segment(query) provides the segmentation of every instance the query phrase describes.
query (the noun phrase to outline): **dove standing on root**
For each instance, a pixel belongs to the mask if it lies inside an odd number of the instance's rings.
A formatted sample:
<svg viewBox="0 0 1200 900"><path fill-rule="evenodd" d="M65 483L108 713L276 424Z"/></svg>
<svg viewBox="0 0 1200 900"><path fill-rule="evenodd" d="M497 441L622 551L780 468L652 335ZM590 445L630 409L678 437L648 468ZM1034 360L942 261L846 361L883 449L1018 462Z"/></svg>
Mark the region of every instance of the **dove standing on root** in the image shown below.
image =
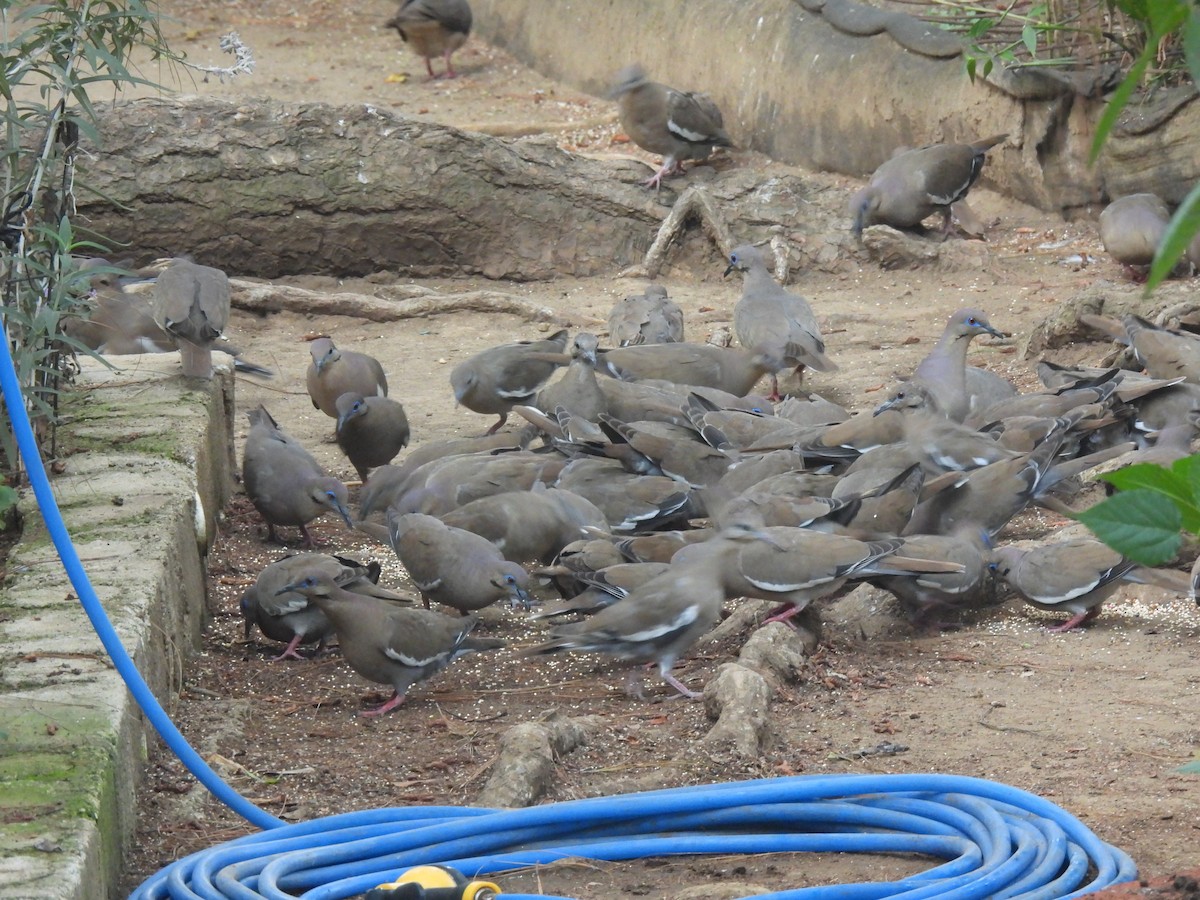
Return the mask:
<svg viewBox="0 0 1200 900"><path fill-rule="evenodd" d="M332 626L325 614L300 593L278 593L279 589L297 579L304 572L313 568L328 572L339 586L348 591L387 600L412 603L411 597L389 591L377 585L381 569L377 561L366 565L345 557L306 552L292 555L269 565L259 574L254 584L241 597L240 610L245 622L245 639L249 640L253 628L256 624L267 638L287 644L285 650L271 661L279 661L286 658L304 659L296 650L300 645L318 642L318 652L333 632Z"/></svg>
<svg viewBox="0 0 1200 900"><path fill-rule="evenodd" d="M367 680L392 686L396 693L382 706L362 712L361 716L379 716L403 704L410 686L440 672L457 658L471 652L501 648L504 642L493 639L473 638L469 634L478 622L472 617L450 617L429 610L399 607L382 600L346 591L325 571L314 568L278 592L296 592L306 597L324 612L337 632L343 657L352 669Z"/></svg>
<svg viewBox="0 0 1200 900"><path fill-rule="evenodd" d="M490 348L470 357L452 370L450 378L456 401L474 412L499 415L499 420L486 433L493 434L503 426L513 406L529 404L558 367L569 362L564 352L568 339L568 331L561 330L545 340L513 343Z"/></svg>
<svg viewBox="0 0 1200 900"><path fill-rule="evenodd" d="M512 606L529 606L528 573L518 563L507 561L493 543L474 533L446 525L437 518L421 514L399 515L389 509L388 520L389 540L394 551L423 597L427 609L431 600L456 609L465 615L507 598Z"/></svg>
<svg viewBox="0 0 1200 900"><path fill-rule="evenodd" d="M880 165L866 186L855 195L850 204L854 234L859 235L865 227L881 223L897 228L912 228L935 212L943 214L943 233L949 234L951 222L951 205L963 200L980 175L988 150L1008 138L1005 133L967 144L936 144L900 153Z"/></svg>
<svg viewBox="0 0 1200 900"><path fill-rule="evenodd" d="M337 443L355 468L361 481L365 481L370 469L387 464L407 445L410 437L410 428L403 406L398 402L385 397L374 396L366 397L356 392L347 392L337 398L336 407L338 414L336 430Z"/></svg>
<svg viewBox="0 0 1200 900"><path fill-rule="evenodd" d="M666 571L630 592L627 596L581 623L562 626L554 631L554 639L529 649L525 655L540 655L568 651L601 652L634 663L657 663L660 677L689 700L699 698L701 694L690 689L670 673L674 663L693 643L716 624L726 595L723 583L723 573L740 547L750 540L767 540L763 533L740 525L733 525L703 544L703 551L690 556L685 561L673 562ZM632 696L642 697L640 667L631 672L626 688Z"/></svg>
<svg viewBox="0 0 1200 900"><path fill-rule="evenodd" d="M366 397L387 397L388 387L384 371L378 360L366 354L338 349L330 337L319 337L310 344L311 362L306 372L306 387L314 408L318 409L331 418L338 419L337 399L345 393L356 393Z"/></svg>
<svg viewBox="0 0 1200 900"><path fill-rule="evenodd" d="M669 298L666 288L656 284L649 284L642 295L630 295L617 302L610 313L607 324L610 341L618 347L648 344L679 342L684 340L684 325L682 309Z"/></svg>
<svg viewBox="0 0 1200 900"><path fill-rule="evenodd" d="M467 0L403 0L398 11L385 23L385 27L395 28L403 41L410 44L415 52L424 58L430 79L458 77L452 66L451 55L466 42L473 24L472 10ZM434 74L431 59L438 56L444 57L446 70L442 77Z"/></svg>
<svg viewBox="0 0 1200 900"><path fill-rule="evenodd" d="M647 151L664 156L663 165L643 186L658 188L664 176L683 173L683 160L706 160L715 147L732 147L732 142L724 129L721 111L707 94L679 91L650 80L641 66L635 65L620 70L610 96L617 101L621 127L636 145Z"/></svg>
<svg viewBox="0 0 1200 900"><path fill-rule="evenodd" d="M243 452L243 483L248 497L267 523L269 540L278 542L275 529L277 525L298 526L306 548L311 549L316 544L306 528L306 524L328 511L338 512L350 529L354 526L347 508L348 492L343 482L326 475L314 458L293 438L282 431L263 406L247 413L251 426Z"/></svg>
<svg viewBox="0 0 1200 900"><path fill-rule="evenodd" d="M814 314L806 299L787 291L777 283L768 268L760 250L754 246L744 245L732 251L725 275L735 270L742 271L744 280L742 296L734 307L733 326L740 343L748 351L779 362L784 366L796 366L798 374L806 365L824 373L836 371L838 367L825 356L825 346ZM779 400L777 375L772 373L770 400Z"/></svg>
<svg viewBox="0 0 1200 900"><path fill-rule="evenodd" d="M226 274L218 269L197 264L185 259L175 259L158 275L154 290L154 321L177 341L185 377L212 378L212 344L220 339L228 321L230 306L230 286Z"/></svg>

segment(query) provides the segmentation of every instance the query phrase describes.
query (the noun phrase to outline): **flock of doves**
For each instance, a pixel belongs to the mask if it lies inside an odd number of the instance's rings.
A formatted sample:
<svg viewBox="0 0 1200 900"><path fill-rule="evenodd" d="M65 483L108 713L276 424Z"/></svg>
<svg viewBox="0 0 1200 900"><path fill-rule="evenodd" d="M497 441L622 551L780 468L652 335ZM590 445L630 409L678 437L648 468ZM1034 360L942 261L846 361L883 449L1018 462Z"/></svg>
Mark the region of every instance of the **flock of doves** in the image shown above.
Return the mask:
<svg viewBox="0 0 1200 900"><path fill-rule="evenodd" d="M1143 568L1086 536L1026 547L994 543L1011 519L1032 504L1067 513L1081 473L1116 457L1166 463L1187 455L1200 418L1200 339L1137 318L1088 320L1096 329L1129 345L1145 372L1038 365L1043 391L1023 394L1001 376L967 365L968 345L978 335L1003 335L979 309L955 312L933 349L877 409L854 414L815 393L780 398L776 374L784 369L835 371L809 302L778 284L762 251L748 244L732 251L725 274L740 272L744 287L732 313L739 348L684 341L683 312L657 284L616 304L608 321L608 349L587 332L496 346L463 361L449 377L458 404L498 419L484 436L426 442L393 464L411 434L403 406L389 397L383 366L370 356L341 349L328 336L313 341L306 382L314 406L336 421L337 442L363 480L357 517L351 514L349 492L261 407L251 412L242 470L244 488L275 541L277 527L297 527L308 551L269 565L240 601L247 625L286 645L280 660L336 634L345 662L363 677L395 689L387 703L362 715L380 715L401 706L410 687L470 652L500 648L502 641L476 635L476 611L500 602L529 610L531 576L550 580L563 600L533 617L553 621L548 639L523 653L600 652L631 663L628 691L641 697L643 665L656 664L661 678L686 698L701 696L671 673L675 663L720 617L723 605L734 598L760 598L778 605L768 619L785 623L815 601L834 599L865 581L894 595L917 625L989 602L998 578L1029 604L1069 616L1055 630L1069 630L1093 618L1123 582L1152 583L1196 597L1191 578L1178 571ZM178 258L164 268L149 293L97 290L92 318L67 323L73 338L104 353L180 350L186 375L211 377L211 352L228 320L230 288L223 271ZM880 224L909 228L940 212L946 230L999 136L971 144L941 144L897 154L849 203L854 231ZM634 66L621 72L616 91L623 126L635 143L665 157L649 187L728 142L712 100L659 85ZM392 548L425 603L378 586L379 566L313 551L307 524L328 512ZM1115 203L1100 221L1106 246L1127 266L1146 266L1167 219L1161 201L1136 194ZM464 0L407 0L392 23L424 57L449 57L471 26ZM513 412L524 424L502 431ZM766 376L769 396L752 393Z"/></svg>

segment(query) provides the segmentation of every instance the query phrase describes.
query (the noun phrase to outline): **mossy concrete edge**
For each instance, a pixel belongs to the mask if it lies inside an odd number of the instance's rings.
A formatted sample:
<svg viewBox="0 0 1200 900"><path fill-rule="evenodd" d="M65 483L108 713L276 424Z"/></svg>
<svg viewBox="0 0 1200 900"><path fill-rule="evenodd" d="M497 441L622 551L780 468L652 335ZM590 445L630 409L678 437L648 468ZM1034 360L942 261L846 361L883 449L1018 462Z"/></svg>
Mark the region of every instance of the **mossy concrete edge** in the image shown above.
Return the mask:
<svg viewBox="0 0 1200 900"><path fill-rule="evenodd" d="M59 452L66 470L52 477L53 489L86 572L128 651L160 700L168 704L180 687L183 659L196 644L207 614L203 556L231 486L233 379L228 371L207 382L181 378L177 355L169 355L114 358L116 372L90 360L63 406L66 424L59 434ZM118 896L123 854L134 832L137 789L153 735L107 656L75 596L30 491L22 500L24 532L9 561L8 576L0 595L0 900L106 900Z"/></svg>

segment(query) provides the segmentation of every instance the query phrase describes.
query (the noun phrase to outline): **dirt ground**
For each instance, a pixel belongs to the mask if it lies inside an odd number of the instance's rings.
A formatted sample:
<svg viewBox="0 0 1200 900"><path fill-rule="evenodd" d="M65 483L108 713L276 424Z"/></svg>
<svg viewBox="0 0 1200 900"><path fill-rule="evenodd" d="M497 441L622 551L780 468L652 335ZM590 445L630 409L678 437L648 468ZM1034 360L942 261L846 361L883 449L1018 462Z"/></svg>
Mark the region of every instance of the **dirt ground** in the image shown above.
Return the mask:
<svg viewBox="0 0 1200 900"><path fill-rule="evenodd" d="M708 730L703 704L673 700L655 684L646 702L625 696L621 668L590 656L527 660L511 650L461 660L446 673L412 691L405 707L379 720L360 719L355 713L388 693L359 679L336 654L305 662L269 662L279 649L261 640L243 644L237 598L282 548L264 543L261 521L240 493L231 503L210 563L212 624L187 670L175 716L185 734L253 801L290 821L379 806L489 803L481 794L503 730L551 711L600 717L587 745L562 758L548 800L593 796L651 784L664 786L783 774L938 772L994 778L1053 799L1133 856L1144 872L1172 872L1200 860L1196 777L1175 771L1200 751L1198 617L1189 602L1143 588L1119 594L1093 626L1067 634L1048 634L1044 615L1014 603L983 613L958 631L918 636L885 610L869 628L831 615L822 644L798 683L778 685L773 702L773 742L761 760L677 760L679 748ZM383 104L403 113L500 133L546 132L572 152L634 154L617 138L612 105L549 82L474 37L456 58L459 80L429 83L420 62L380 25L394 4L251 0L218 4L165 0L170 39L199 62L216 61L218 35L235 28L254 50L259 70L251 77L196 88L214 95ZM1069 225L981 190L973 194L977 211L996 222L974 270L894 272L848 263L836 274L804 273L795 287L811 298L841 373L810 376L807 386L858 410L876 404L880 390L924 356L948 314L963 304L983 308L1013 340L977 342L971 359L1029 388L1036 384L1021 338L1058 303L1103 280L1132 293L1086 223ZM355 473L331 441L333 422L311 407L303 385L308 334L331 333L339 345L377 356L412 422L414 443L481 432L491 420L455 408L447 379L453 364L489 345L546 332L550 326L509 316L463 313L383 325L342 317L236 314L230 332L249 357L280 372L274 381L239 380L239 412L262 403L334 473L350 481ZM794 858L787 856L555 867L500 879L509 890L539 889L581 898L674 897L681 884L733 881L773 888L880 879L924 867L925 862L889 857ZM247 826L204 794L169 753L153 753L127 887L176 858L246 832ZM662 281L685 309L689 337L698 341L728 322L740 286L721 278L721 262L699 234ZM613 301L644 283L615 277L534 284L488 284L556 309L576 327L599 331ZM381 560L386 584L405 587L405 575L390 553L326 518L313 531L333 549ZM689 653L676 674L696 689L736 653L743 636ZM544 632L517 612L489 608L482 628L519 650ZM1025 538L1063 525L1052 515L1023 516L1011 533ZM1096 361L1109 348L1099 344L1064 348L1054 359ZM371 285L309 276L294 283L370 293ZM485 286L477 281L439 281L425 286L453 292ZM1176 282L1162 291L1160 302L1179 300L1190 287ZM729 165L766 166L763 159L734 152ZM855 185L828 178L839 204ZM905 748L894 755L864 753L886 741Z"/></svg>

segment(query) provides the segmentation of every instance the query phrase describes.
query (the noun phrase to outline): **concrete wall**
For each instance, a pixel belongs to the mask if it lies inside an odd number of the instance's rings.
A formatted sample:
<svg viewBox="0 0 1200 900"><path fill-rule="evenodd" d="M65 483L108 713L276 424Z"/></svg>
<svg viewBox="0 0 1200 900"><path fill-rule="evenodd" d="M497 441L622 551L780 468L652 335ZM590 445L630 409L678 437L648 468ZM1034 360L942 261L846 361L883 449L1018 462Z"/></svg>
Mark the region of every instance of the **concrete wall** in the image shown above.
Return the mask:
<svg viewBox="0 0 1200 900"><path fill-rule="evenodd" d="M90 579L124 643L157 695L165 701L178 691L183 656L196 646L207 613L203 551L230 488L232 377L228 374L206 383L180 378L177 354L111 359L126 369L116 373L88 359L80 379L89 391L67 392L62 410L69 423L58 436L66 470L52 478L55 496ZM23 498L24 531L8 562L8 576L0 592L0 896L4 900L107 900L117 895L122 853L132 833L136 814L135 795L149 740L154 740L78 603L30 494Z"/></svg>
<svg viewBox="0 0 1200 900"><path fill-rule="evenodd" d="M811 12L790 0L495 0L472 0L478 32L535 68L586 91L603 95L617 69L638 60L654 78L679 88L707 91L716 99L738 144L795 164L859 176L868 175L897 148L1008 132L1010 139L990 154L984 178L1006 194L1048 210L1074 211L1131 190L1154 189L1169 200L1180 200L1200 174L1200 149L1192 146L1200 124L1200 104L1188 103L1151 135L1118 134L1113 143L1125 145L1107 164L1089 168L1086 155L1102 104L1069 91L1040 99L1019 99L986 82L968 80L961 58L935 59L905 50L886 33L861 38L838 31L818 12Z"/></svg>

